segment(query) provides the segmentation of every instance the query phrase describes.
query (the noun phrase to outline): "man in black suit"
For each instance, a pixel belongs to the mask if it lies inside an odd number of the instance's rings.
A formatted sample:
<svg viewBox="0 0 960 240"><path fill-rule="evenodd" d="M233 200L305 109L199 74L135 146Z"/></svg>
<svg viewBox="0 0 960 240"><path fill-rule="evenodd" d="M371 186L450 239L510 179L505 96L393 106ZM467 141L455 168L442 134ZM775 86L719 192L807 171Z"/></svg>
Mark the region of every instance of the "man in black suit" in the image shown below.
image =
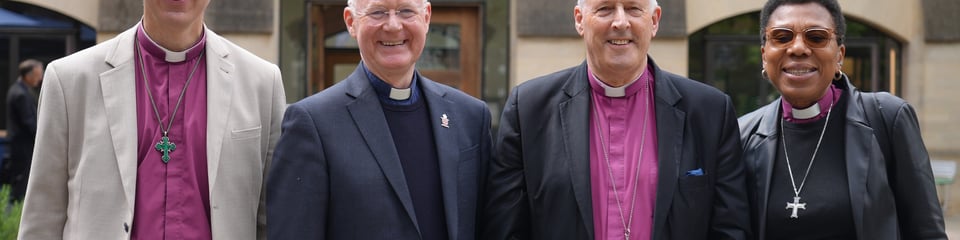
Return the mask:
<svg viewBox="0 0 960 240"><path fill-rule="evenodd" d="M574 9L576 28L586 44L586 62L580 65L531 80L514 88L504 108L494 148L497 156L490 168L486 203L483 216L483 239L746 239L749 235L749 214L737 121L730 98L716 89L695 81L661 70L646 53L659 25L661 10L654 0L581 0Z"/></svg>
<svg viewBox="0 0 960 240"><path fill-rule="evenodd" d="M12 187L12 200L22 201L25 194L37 128L38 90L43 78L43 63L33 59L29 59L21 62L19 66L19 76L16 82L9 88L6 99L7 115L7 127L9 147L9 158L1 166L6 166L0 174L2 178L7 179Z"/></svg>

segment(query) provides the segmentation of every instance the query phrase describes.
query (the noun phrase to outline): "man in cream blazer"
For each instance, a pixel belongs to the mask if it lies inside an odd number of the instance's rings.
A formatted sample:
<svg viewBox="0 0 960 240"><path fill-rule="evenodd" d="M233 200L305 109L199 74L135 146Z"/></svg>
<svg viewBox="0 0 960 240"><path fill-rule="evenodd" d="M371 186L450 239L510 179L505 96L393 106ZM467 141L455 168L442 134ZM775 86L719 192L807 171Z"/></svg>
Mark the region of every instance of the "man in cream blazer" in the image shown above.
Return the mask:
<svg viewBox="0 0 960 240"><path fill-rule="evenodd" d="M138 31L135 26L112 39L49 64L41 92L37 141L19 235L20 239L129 239L133 228L138 178L138 140L137 87L135 40ZM263 185L275 144L280 132L280 123L285 105L285 98L279 69L203 27L205 38L207 128L205 135L210 239L263 239L265 231L265 212ZM170 236L149 236L162 239Z"/></svg>

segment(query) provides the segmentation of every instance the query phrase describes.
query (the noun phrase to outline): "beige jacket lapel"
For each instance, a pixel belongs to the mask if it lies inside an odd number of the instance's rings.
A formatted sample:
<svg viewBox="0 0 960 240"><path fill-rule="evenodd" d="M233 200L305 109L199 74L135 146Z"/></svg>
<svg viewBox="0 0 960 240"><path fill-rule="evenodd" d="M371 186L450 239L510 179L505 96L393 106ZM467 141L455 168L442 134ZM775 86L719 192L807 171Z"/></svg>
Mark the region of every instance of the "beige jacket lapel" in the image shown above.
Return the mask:
<svg viewBox="0 0 960 240"><path fill-rule="evenodd" d="M107 119L111 138L127 203L133 207L136 191L137 169L137 137L136 92L134 50L134 38L137 27L133 27L118 35L115 47L106 54L105 62L114 68L100 74L100 81Z"/></svg>
<svg viewBox="0 0 960 240"><path fill-rule="evenodd" d="M233 88L232 76L231 74L234 70L234 64L228 59L229 53L225 47L226 41L208 29L205 33L207 37L206 49L207 93L207 157L209 192L212 196L214 190L215 182L217 178L222 149L227 132L228 120L233 108L232 104Z"/></svg>

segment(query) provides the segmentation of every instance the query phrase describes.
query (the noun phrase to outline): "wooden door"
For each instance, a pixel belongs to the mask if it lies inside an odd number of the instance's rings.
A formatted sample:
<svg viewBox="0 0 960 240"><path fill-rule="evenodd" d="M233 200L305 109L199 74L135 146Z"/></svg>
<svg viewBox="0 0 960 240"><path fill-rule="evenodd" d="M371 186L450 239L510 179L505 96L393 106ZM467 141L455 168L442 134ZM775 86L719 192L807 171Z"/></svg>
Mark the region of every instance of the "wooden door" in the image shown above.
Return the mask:
<svg viewBox="0 0 960 240"><path fill-rule="evenodd" d="M425 48L417 64L417 68L422 75L433 80L459 89L477 98L481 96L480 68L482 62L478 7L442 7L434 6ZM312 93L322 90L340 81L355 69L360 60L360 56L355 39L350 38L342 20L342 6L315 5L311 7L309 47L310 69L308 86Z"/></svg>
<svg viewBox="0 0 960 240"><path fill-rule="evenodd" d="M423 75L433 80L459 89L475 97L480 98L481 81L480 80L481 54L478 13L477 8L461 7L437 8L433 12L426 46L417 66Z"/></svg>

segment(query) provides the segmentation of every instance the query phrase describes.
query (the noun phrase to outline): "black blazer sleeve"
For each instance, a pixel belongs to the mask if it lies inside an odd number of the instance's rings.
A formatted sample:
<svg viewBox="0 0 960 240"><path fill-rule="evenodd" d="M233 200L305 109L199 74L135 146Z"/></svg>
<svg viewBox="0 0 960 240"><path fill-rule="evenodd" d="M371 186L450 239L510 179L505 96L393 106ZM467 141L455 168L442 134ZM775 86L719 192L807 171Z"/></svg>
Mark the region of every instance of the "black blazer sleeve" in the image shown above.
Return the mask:
<svg viewBox="0 0 960 240"><path fill-rule="evenodd" d="M893 157L892 161L893 166L888 166L888 177L895 197L896 207L902 239L947 239L942 213L936 193L935 181L931 169L928 153L924 145L915 111L909 104L902 100L896 99L899 106L888 111L895 110L895 118L885 118L888 125L887 129Z"/></svg>
<svg viewBox="0 0 960 240"><path fill-rule="evenodd" d="M725 96L725 109L723 117L723 122L717 159L716 194L712 216L712 224L710 228L710 239L747 239L750 231L749 209L747 199L745 169L741 155L742 151L740 134L737 119L730 98Z"/></svg>
<svg viewBox="0 0 960 240"><path fill-rule="evenodd" d="M519 88L515 88L509 97L502 113L498 134L494 147L495 157L490 165L487 185L486 186L487 200L485 204L481 227L481 239L529 239L530 235L529 231L530 227L525 225L530 222L530 211L527 204L528 200L525 191L520 126L517 106Z"/></svg>
<svg viewBox="0 0 960 240"><path fill-rule="evenodd" d="M21 88L20 83L18 83L11 86L11 90L7 96L8 108L8 120L13 122L8 124L8 126L12 125L19 134L31 135L32 136L37 132L37 102L29 95L30 93L25 91ZM33 139L31 138L21 138L24 139Z"/></svg>

